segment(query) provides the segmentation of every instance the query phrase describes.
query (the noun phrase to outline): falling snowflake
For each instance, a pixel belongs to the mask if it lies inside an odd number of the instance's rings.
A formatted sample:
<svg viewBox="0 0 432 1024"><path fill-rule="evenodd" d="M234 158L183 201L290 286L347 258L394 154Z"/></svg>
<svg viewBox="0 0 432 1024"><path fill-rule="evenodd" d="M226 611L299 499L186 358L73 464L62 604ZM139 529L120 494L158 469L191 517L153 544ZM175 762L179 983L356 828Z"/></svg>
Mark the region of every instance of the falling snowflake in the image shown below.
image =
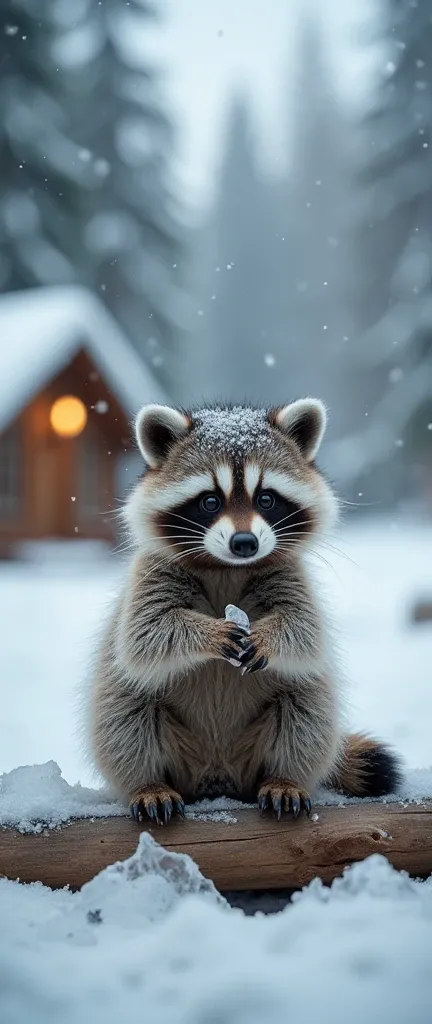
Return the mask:
<svg viewBox="0 0 432 1024"><path fill-rule="evenodd" d="M109 407L108 403L104 400L99 400L95 403L94 410L99 414L104 414L108 412Z"/></svg>
<svg viewBox="0 0 432 1024"><path fill-rule="evenodd" d="M398 383L403 377L403 370L399 367L395 367L390 370L389 375L389 383Z"/></svg>
<svg viewBox="0 0 432 1024"><path fill-rule="evenodd" d="M264 355L264 359L265 365L269 367L273 367L275 365L276 361L275 357L272 353L268 353Z"/></svg>
<svg viewBox="0 0 432 1024"><path fill-rule="evenodd" d="M395 446L401 448L404 446L404 442L403 439L398 439L396 440L395 441Z"/></svg>
<svg viewBox="0 0 432 1024"><path fill-rule="evenodd" d="M71 496L71 501L74 502L76 501L76 497L75 496Z"/></svg>
<svg viewBox="0 0 432 1024"><path fill-rule="evenodd" d="M95 160L94 165L94 170L97 175L102 178L107 177L110 172L111 168L110 163L106 159L100 158Z"/></svg>
<svg viewBox="0 0 432 1024"><path fill-rule="evenodd" d="M78 156L81 161L86 162L90 161L92 156L91 152L90 150L85 148L81 148L78 153Z"/></svg>
<svg viewBox="0 0 432 1024"><path fill-rule="evenodd" d="M7 36L15 36L18 32L18 26L14 25L6 24L8 25L5 25L4 31Z"/></svg>

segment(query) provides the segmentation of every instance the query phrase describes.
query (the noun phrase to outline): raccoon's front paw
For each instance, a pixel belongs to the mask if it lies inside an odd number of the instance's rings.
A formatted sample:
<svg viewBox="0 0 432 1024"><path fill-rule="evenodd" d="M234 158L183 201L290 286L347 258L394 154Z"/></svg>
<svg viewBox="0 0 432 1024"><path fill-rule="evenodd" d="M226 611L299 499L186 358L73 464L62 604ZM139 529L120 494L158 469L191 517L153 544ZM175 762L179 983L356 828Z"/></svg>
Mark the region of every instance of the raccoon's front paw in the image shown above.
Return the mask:
<svg viewBox="0 0 432 1024"><path fill-rule="evenodd" d="M290 814L296 819L303 810L309 815L311 811L311 801L308 793L286 779L282 778L272 777L263 782L258 792L258 807L262 814L268 808L272 807L279 821L284 811Z"/></svg>
<svg viewBox="0 0 432 1024"><path fill-rule="evenodd" d="M130 802L130 814L138 822L144 820L147 816L156 823L161 825L170 821L173 812L177 812L181 817L185 818L185 805L180 794L167 785L162 784L145 786L133 796Z"/></svg>
<svg viewBox="0 0 432 1024"><path fill-rule="evenodd" d="M214 622L214 634L211 644L211 652L214 656L228 661L236 667L241 667L244 650L244 643L247 635L244 629L225 619L221 619Z"/></svg>
<svg viewBox="0 0 432 1024"><path fill-rule="evenodd" d="M270 654L265 636L261 635L257 630L253 630L250 636L244 639L242 645L243 649L241 659L242 669L242 673L250 673L264 670L268 664Z"/></svg>

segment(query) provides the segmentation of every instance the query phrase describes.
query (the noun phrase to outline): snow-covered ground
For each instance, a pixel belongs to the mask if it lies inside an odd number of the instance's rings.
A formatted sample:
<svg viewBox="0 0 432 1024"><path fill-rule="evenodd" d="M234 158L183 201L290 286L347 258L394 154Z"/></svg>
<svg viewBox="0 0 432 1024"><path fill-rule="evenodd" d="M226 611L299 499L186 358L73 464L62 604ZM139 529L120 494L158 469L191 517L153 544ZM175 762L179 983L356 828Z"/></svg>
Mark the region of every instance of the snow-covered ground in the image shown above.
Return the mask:
<svg viewBox="0 0 432 1024"><path fill-rule="evenodd" d="M343 528L332 543L339 551L323 548L322 552L331 567L319 563L319 572L334 604L350 701L350 721L354 728L366 728L391 741L404 756L408 766L422 768L432 765L431 725L432 711L432 626L411 626L408 617L411 601L432 588L432 526L410 523L385 521ZM77 704L98 626L124 571L115 557L91 558L78 546L60 558L28 563L0 563L0 679L2 712L0 718L0 773L21 765L57 761L67 782L94 783L82 753L77 724Z"/></svg>
<svg viewBox="0 0 432 1024"><path fill-rule="evenodd" d="M142 836L137 853L128 861L107 869L75 894L0 880L0 1020L8 1024L121 1024L143 1019L154 1024L297 1024L406 1024L429 1024L432 1001L431 944L432 931L432 882L419 883L393 871L383 858L375 856L353 868L328 891L317 881L278 915L249 917L225 904L189 858L161 850L147 834Z"/></svg>
<svg viewBox="0 0 432 1024"><path fill-rule="evenodd" d="M38 883L29 887L0 878L0 1021L9 1024L82 1024L120 1024L143 1016L154 1024L321 1024L406 1024L429 1024L432 1001L432 880L417 883L394 871L383 858L375 856L352 868L328 890L316 881L278 915L247 917L241 910L230 908L187 857L168 853L143 834L134 857L101 873L78 893L50 891ZM36 819L56 825L75 813L120 813L103 795L67 783L93 783L77 738L76 707L97 628L124 569L114 558L92 559L77 546L55 559L0 566L1 665L0 772L8 771L0 786L0 822L20 820L25 829ZM334 543L339 550L321 550L330 565L318 569L337 613L343 665L350 684L351 725L373 731L395 743L411 769L430 766L432 628L409 625L409 604L431 586L432 527L385 522L345 528ZM407 780L408 789L424 793L431 775L412 771ZM35 762L44 767L14 769Z"/></svg>

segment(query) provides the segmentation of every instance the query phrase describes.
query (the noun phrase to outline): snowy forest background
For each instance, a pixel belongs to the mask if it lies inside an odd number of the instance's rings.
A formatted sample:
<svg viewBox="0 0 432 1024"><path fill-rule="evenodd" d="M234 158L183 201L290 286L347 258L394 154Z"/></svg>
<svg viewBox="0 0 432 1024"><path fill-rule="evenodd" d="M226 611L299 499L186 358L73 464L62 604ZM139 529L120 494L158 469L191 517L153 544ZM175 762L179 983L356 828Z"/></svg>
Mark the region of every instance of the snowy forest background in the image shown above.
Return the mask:
<svg viewBox="0 0 432 1024"><path fill-rule="evenodd" d="M319 3L293 3L285 74L277 84L286 121L280 132L286 139L284 159L269 169L257 126L254 90L239 81L225 91L223 123L216 126L214 178L206 203L184 190L175 171L180 129L163 85L168 69L152 40L166 32L174 6L163 0L2 0L0 42L0 288L2 293L51 284L79 282L100 296L174 401L183 404L217 397L281 403L304 394L320 395L332 412L325 465L345 498L376 511L414 505L432 513L432 15L429 0L358 0L355 46L365 57L361 103L347 104L343 79L336 75ZM244 48L254 7L244 4ZM217 42L223 63L224 29L222 16Z"/></svg>

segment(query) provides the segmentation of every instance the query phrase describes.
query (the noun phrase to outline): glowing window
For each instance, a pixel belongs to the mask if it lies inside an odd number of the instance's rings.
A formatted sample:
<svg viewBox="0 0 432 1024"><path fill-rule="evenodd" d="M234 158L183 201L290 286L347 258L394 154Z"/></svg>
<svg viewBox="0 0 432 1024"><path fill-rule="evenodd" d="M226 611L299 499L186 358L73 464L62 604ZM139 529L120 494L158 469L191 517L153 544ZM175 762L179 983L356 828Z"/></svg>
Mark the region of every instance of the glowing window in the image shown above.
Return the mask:
<svg viewBox="0 0 432 1024"><path fill-rule="evenodd" d="M54 430L59 436L71 438L78 436L85 428L87 421L87 411L82 401L76 397L71 395L67 395L59 398L55 401L51 409L50 418L51 425Z"/></svg>

